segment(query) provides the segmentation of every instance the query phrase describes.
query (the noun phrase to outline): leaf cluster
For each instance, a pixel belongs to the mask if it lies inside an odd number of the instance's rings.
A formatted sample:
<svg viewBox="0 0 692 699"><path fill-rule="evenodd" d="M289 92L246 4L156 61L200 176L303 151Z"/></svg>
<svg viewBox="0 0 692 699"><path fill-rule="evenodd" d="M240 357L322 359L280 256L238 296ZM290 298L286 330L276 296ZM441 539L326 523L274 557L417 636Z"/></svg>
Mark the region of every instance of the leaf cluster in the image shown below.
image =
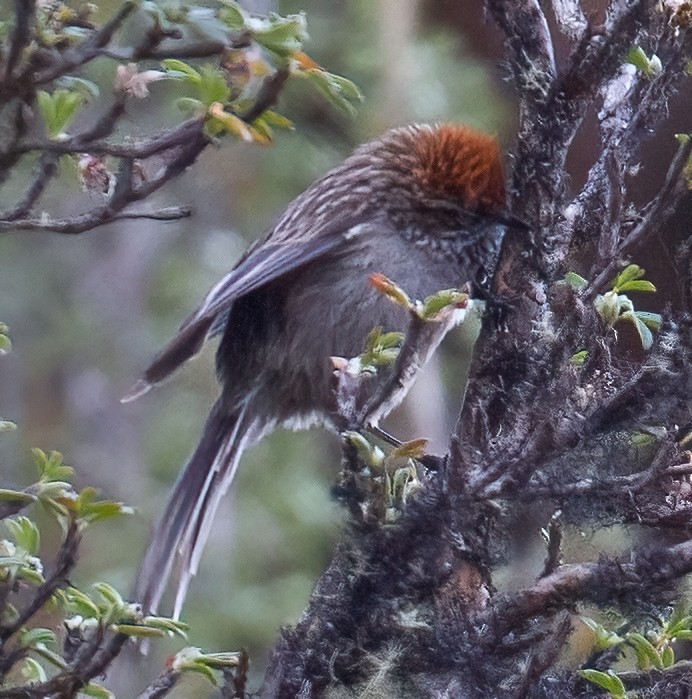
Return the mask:
<svg viewBox="0 0 692 699"><path fill-rule="evenodd" d="M74 471L57 451L47 452L35 447L32 454L38 473L37 481L23 489L0 488L0 518L7 533L0 541L0 697L87 696L99 699L112 699L114 695L97 679L116 658L123 644L130 638L155 640L174 635L186 641L187 625L171 618L143 613L140 604L126 600L116 588L104 581L93 583L93 593L84 592L70 582L83 534L92 524L132 513L132 509L122 503L101 499L96 489L88 486L77 492L72 483ZM185 648L177 653L170 665L154 683L158 697L164 697L184 675L191 672L201 674L216 686L243 686L248 661L243 653L205 653L197 648ZM46 526L60 528L62 545L51 562L42 550L40 529L35 520L35 513L19 514L28 507L39 508L51 516ZM46 615L60 631L56 632L44 626Z"/></svg>
<svg viewBox="0 0 692 699"><path fill-rule="evenodd" d="M625 660L638 671L647 672L653 669L662 671L687 665L687 661L676 657L677 641L692 641L692 610L681 604L674 609L668 618L659 620L658 626L645 633L630 631L621 634L607 629L593 619L582 616L581 620L594 635L594 651L605 657L605 651L618 651L615 653L608 653L607 657L618 660L624 656ZM624 662L619 662L619 667L617 671L612 668L602 669L587 668L580 670L579 674L591 683L605 690L612 699L625 699L632 695L627 689L627 684L631 677L631 672L621 668Z"/></svg>
<svg viewBox="0 0 692 699"><path fill-rule="evenodd" d="M101 26L95 22L96 8L74 10L64 3L29 3L15 15L16 26L0 40L0 68L0 123L8 128L0 160L0 184L33 152L41 156L32 182L12 206L0 212L0 230L39 229L78 233L118 218L146 218L172 220L190 215L190 207L171 207L150 211L130 211L130 204L144 200L191 164L206 147L223 136L264 145L271 143L275 129L292 129L292 121L272 108L288 80L300 80L324 96L331 105L352 116L362 95L352 81L324 70L302 50L308 36L304 15L257 17L230 0L220 0L207 8L125 0L111 18ZM187 95L172 98L188 120L145 139L113 140L130 101L148 98L153 83L179 81ZM102 205L65 219L53 218L46 212L36 213L38 203L59 172L58 163L70 159L84 191L105 198ZM104 64L97 73L109 77L95 82L82 73L96 60ZM167 109L166 99L156 109Z"/></svg>

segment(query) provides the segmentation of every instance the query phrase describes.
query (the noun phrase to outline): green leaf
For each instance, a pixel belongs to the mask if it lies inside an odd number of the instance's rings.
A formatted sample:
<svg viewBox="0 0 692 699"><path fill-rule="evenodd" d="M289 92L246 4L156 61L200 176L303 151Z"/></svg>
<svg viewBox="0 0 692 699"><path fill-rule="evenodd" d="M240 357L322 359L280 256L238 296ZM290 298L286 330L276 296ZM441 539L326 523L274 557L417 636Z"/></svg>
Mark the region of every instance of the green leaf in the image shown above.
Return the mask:
<svg viewBox="0 0 692 699"><path fill-rule="evenodd" d="M76 588L72 587L68 587L62 591L63 605L83 617L90 618L99 618L101 614L99 607L93 602L89 596Z"/></svg>
<svg viewBox="0 0 692 699"><path fill-rule="evenodd" d="M55 107L54 102L49 93L43 90L39 90L37 93L37 104L42 117L46 125L47 130L50 132L55 121Z"/></svg>
<svg viewBox="0 0 692 699"><path fill-rule="evenodd" d="M0 488L0 501L16 501L28 504L36 500L35 496L21 491Z"/></svg>
<svg viewBox="0 0 692 699"><path fill-rule="evenodd" d="M186 672L195 672L204 675L209 682L216 686L219 682L217 677L209 666L203 663L194 662L181 666L179 670Z"/></svg>
<svg viewBox="0 0 692 699"><path fill-rule="evenodd" d="M118 609L124 608L126 604L119 592L114 587L107 583L103 582L98 582L93 584L93 586L106 601Z"/></svg>
<svg viewBox="0 0 692 699"><path fill-rule="evenodd" d="M12 431L16 430L16 424L10 421L0 419L0 433Z"/></svg>
<svg viewBox="0 0 692 699"><path fill-rule="evenodd" d="M47 134L50 139L55 139L61 136L72 119L87 100L87 98L83 92L75 90L57 89L51 94L40 90L37 94L37 103L46 127Z"/></svg>
<svg viewBox="0 0 692 699"><path fill-rule="evenodd" d="M646 670L652 667L659 669L663 667L662 659L660 654L653 644L640 633L633 632L626 635L626 643L632 646L635 652L639 669Z"/></svg>
<svg viewBox="0 0 692 699"><path fill-rule="evenodd" d="M220 653L206 653L199 657L197 662L202 662L206 665L212 668L221 670L233 667L237 667L240 661L242 654L238 652L222 652Z"/></svg>
<svg viewBox="0 0 692 699"><path fill-rule="evenodd" d="M186 80L194 84L199 84L202 80L202 76L196 69L184 62L176 59L166 59L162 61L162 65L169 77L176 79Z"/></svg>
<svg viewBox="0 0 692 699"><path fill-rule="evenodd" d="M30 555L35 556L38 554L40 546L40 534L38 528L31 520L24 516L17 516L5 520L5 525L10 532L16 544Z"/></svg>
<svg viewBox="0 0 692 699"><path fill-rule="evenodd" d="M219 68L210 64L206 64L200 68L200 80L198 87L201 102L207 108L216 103L226 104L230 98L231 92L225 73Z"/></svg>
<svg viewBox="0 0 692 699"><path fill-rule="evenodd" d="M662 322L662 317L660 314L656 313L641 311L635 311L634 315L649 328L656 331L660 329Z"/></svg>
<svg viewBox="0 0 692 699"><path fill-rule="evenodd" d="M160 629L132 624L114 624L111 628L117 633L121 633L129 636L143 638L162 638L166 636L166 632Z"/></svg>
<svg viewBox="0 0 692 699"><path fill-rule="evenodd" d="M642 347L646 351L650 350L654 340L653 335L645 323L640 320L635 313L627 312L621 316L621 319L626 320L630 320L634 325L639 335Z"/></svg>
<svg viewBox="0 0 692 699"><path fill-rule="evenodd" d="M10 352L12 348L12 344L10 339L5 333L0 333L0 355L6 354Z"/></svg>
<svg viewBox="0 0 692 699"><path fill-rule="evenodd" d="M468 294L459 291L455 289L442 290L426 298L423 303L422 312L422 317L426 320L434 320L441 311L451 306L458 307L464 307L468 301Z"/></svg>
<svg viewBox="0 0 692 699"><path fill-rule="evenodd" d="M142 620L142 624L152 629L161 630L167 634L177 636L183 639L187 638L186 632L188 628L187 624L176 620L165 617L151 616L147 616Z"/></svg>
<svg viewBox="0 0 692 699"><path fill-rule="evenodd" d="M239 4L230 0L222 0L225 7L219 11L219 16L231 29L238 30L242 30L246 28L246 23L247 19L245 14Z"/></svg>
<svg viewBox="0 0 692 699"><path fill-rule="evenodd" d="M115 695L111 693L108 689L92 681L90 682L80 690L80 693L98 699L114 699Z"/></svg>
<svg viewBox="0 0 692 699"><path fill-rule="evenodd" d="M680 631L692 629L692 616L687 615L687 610L685 607L681 606L675 610L668 621L666 631L672 638L675 633Z"/></svg>
<svg viewBox="0 0 692 699"><path fill-rule="evenodd" d="M42 643L37 643L34 647L33 652L35 653L55 667L60 669L64 669L68 666L66 660L59 654L49 649Z"/></svg>
<svg viewBox="0 0 692 699"><path fill-rule="evenodd" d="M176 108L185 113L191 116L199 116L205 112L205 105L198 99L187 97L181 97L176 100L175 103Z"/></svg>
<svg viewBox="0 0 692 699"><path fill-rule="evenodd" d="M278 112L271 110L265 110L259 118L267 124L272 127L285 130L294 130L294 126L292 121Z"/></svg>
<svg viewBox="0 0 692 699"><path fill-rule="evenodd" d="M588 356L588 350L582 350L571 356L570 363L574 366L580 367L584 365Z"/></svg>
<svg viewBox="0 0 692 699"><path fill-rule="evenodd" d="M612 283L612 288L615 289L624 283L641 278L645 275L645 270L637 265L633 264L630 264L621 271Z"/></svg>
<svg viewBox="0 0 692 699"><path fill-rule="evenodd" d="M633 46L627 54L627 61L633 65L647 77L651 78L660 74L662 70L662 65L659 57L654 54L649 58L640 46Z"/></svg>
<svg viewBox="0 0 692 699"><path fill-rule="evenodd" d="M88 508L88 512L84 512L80 513L80 518L89 522L94 522L109 519L127 513L132 513L133 509L124 507L122 503L106 501L95 503Z"/></svg>
<svg viewBox="0 0 692 699"><path fill-rule="evenodd" d="M383 333L381 327L376 327L369 334L366 340L365 351L359 356L363 370L374 370L378 367L391 365L397 358L404 339L404 334L400 332L393 332Z"/></svg>
<svg viewBox="0 0 692 699"><path fill-rule="evenodd" d="M329 79L332 85L342 96L351 101L360 102L364 101L364 95L358 86L352 81L342 76L324 71L322 71Z"/></svg>
<svg viewBox="0 0 692 699"><path fill-rule="evenodd" d="M631 444L636 447L645 447L650 446L656 443L656 438L651 433L639 431L632 434L631 439Z"/></svg>
<svg viewBox="0 0 692 699"><path fill-rule="evenodd" d="M38 468L42 480L50 482L55 481L63 482L70 478L74 473L74 469L63 464L61 452L51 451L50 455L46 455L44 451L38 448L32 448L31 453Z"/></svg>
<svg viewBox="0 0 692 699"><path fill-rule="evenodd" d="M400 348L404 340L404 333L399 331L392 331L380 334L377 338L377 344L379 347L387 349L392 348Z"/></svg>
<svg viewBox="0 0 692 699"><path fill-rule="evenodd" d="M642 348L646 351L650 350L653 345L654 340L653 335L649 328L635 316L636 319L635 326L639 335L642 346Z"/></svg>
<svg viewBox="0 0 692 699"><path fill-rule="evenodd" d="M28 682L33 683L41 683L47 681L47 676L45 671L41 665L34 659L29 657L24 658L20 667L21 672Z"/></svg>
<svg viewBox="0 0 692 699"><path fill-rule="evenodd" d="M617 634L607 629L593 619L582 616L580 619L584 625L591 630L595 637L597 650L605 650L616 646L622 643L624 639Z"/></svg>
<svg viewBox="0 0 692 699"><path fill-rule="evenodd" d="M356 448L358 455L366 465L377 468L381 466L384 458L384 454L380 448L372 444L364 437L360 433L353 431L342 432L342 437Z"/></svg>
<svg viewBox="0 0 692 699"><path fill-rule="evenodd" d="M238 116L224 110L220 102L216 102L210 106L208 113L209 115L206 126L212 135L216 136L223 133L227 133L245 142L252 142L256 140L255 135L257 132Z"/></svg>
<svg viewBox="0 0 692 699"><path fill-rule="evenodd" d="M671 645L666 645L663 650L661 654L662 663L664 668L671 667L675 662L675 653Z"/></svg>
<svg viewBox="0 0 692 699"><path fill-rule="evenodd" d="M618 321L621 311L621 304L620 299L616 291L612 290L602 295L597 295L594 301L594 306L597 312L607 325L612 326Z"/></svg>
<svg viewBox="0 0 692 699"><path fill-rule="evenodd" d="M588 282L585 278L574 272L569 271L564 278L564 282L568 284L578 291L582 291L584 289L588 286Z"/></svg>
<svg viewBox="0 0 692 699"><path fill-rule="evenodd" d="M615 699L626 699L626 689L623 683L617 675L611 671L603 672L591 669L579 670L580 676L592 683L608 691L611 697Z"/></svg>
<svg viewBox="0 0 692 699"><path fill-rule="evenodd" d="M656 288L651 281L641 279L624 282L624 283L618 286L618 291L621 292L631 291L650 292L656 292Z"/></svg>
<svg viewBox="0 0 692 699"><path fill-rule="evenodd" d="M54 645L58 643L54 632L49 629L39 627L28 630L24 630L20 636L20 645L27 646L35 646L39 644L49 644Z"/></svg>
<svg viewBox="0 0 692 699"><path fill-rule="evenodd" d="M36 587L43 585L45 582L44 576L34 568L26 565L19 567L18 577Z"/></svg>
<svg viewBox="0 0 692 699"><path fill-rule="evenodd" d="M271 143L273 139L273 133L271 127L260 117L252 122L251 130L255 131L254 141L258 141L267 144Z"/></svg>
<svg viewBox="0 0 692 699"><path fill-rule="evenodd" d="M109 519L122 515L133 514L134 510L130 507L121 502L107 501L99 501L82 504L78 504L77 516L85 522L92 523Z"/></svg>
<svg viewBox="0 0 692 699"><path fill-rule="evenodd" d="M278 56L287 57L300 50L304 41L308 40L307 27L304 13L281 17L274 15L267 20L251 23L249 27L254 39L261 45Z"/></svg>
<svg viewBox="0 0 692 699"><path fill-rule="evenodd" d="M674 633L674 638L688 641L692 641L692 629L688 629L686 630L679 630Z"/></svg>
<svg viewBox="0 0 692 699"><path fill-rule="evenodd" d="M624 287L626 285L643 278L645 273L644 269L635 264L631 264L624 268L613 281L611 285L612 290L619 293Z"/></svg>
<svg viewBox="0 0 692 699"><path fill-rule="evenodd" d="M59 87L65 88L71 91L81 92L85 99L93 99L98 98L100 94L100 90L97 84L90 80L72 75L64 75L54 82Z"/></svg>
<svg viewBox="0 0 692 699"><path fill-rule="evenodd" d="M627 52L627 61L643 72L649 71L649 59L643 49L639 46L635 45Z"/></svg>
<svg viewBox="0 0 692 699"><path fill-rule="evenodd" d="M350 103L353 101L362 101L362 95L354 83L341 77L316 68L301 70L295 73L296 76L305 78L333 105L352 117L356 115L356 108Z"/></svg>

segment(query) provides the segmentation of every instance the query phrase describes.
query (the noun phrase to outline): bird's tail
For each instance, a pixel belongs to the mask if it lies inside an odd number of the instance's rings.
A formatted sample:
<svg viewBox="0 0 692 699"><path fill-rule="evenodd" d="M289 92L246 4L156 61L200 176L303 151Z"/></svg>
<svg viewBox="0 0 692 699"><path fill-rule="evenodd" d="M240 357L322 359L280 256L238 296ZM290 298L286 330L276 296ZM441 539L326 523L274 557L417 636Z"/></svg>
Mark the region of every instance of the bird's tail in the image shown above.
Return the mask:
<svg viewBox="0 0 692 699"><path fill-rule="evenodd" d="M139 572L135 590L135 599L142 604L146 613L155 613L175 570L177 577L174 617L178 618L186 595L190 579L196 572L203 548L209 535L216 510L234 476L240 456L254 432L253 422L246 419L247 411L245 406L230 414L218 400L208 417L200 442L178 478L164 513L157 525L145 553Z"/></svg>

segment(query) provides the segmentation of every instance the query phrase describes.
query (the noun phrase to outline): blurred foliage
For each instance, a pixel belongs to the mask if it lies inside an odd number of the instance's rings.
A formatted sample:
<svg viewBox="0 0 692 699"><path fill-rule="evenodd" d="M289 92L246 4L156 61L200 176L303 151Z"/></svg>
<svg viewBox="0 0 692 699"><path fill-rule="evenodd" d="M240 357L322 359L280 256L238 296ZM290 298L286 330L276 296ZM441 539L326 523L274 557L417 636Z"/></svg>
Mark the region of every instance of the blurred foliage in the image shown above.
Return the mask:
<svg viewBox="0 0 692 699"><path fill-rule="evenodd" d="M464 122L500 132L508 115L492 68L467 54L463 38L445 26L417 23L398 49L402 58L400 66L382 62L381 27L399 20L368 0L293 0L278 4L281 14L305 12L309 37L303 48L312 60L358 85L366 97L356 119L329 107L322 90L308 90L301 81L287 86L276 109L296 125L296 133L277 132L271 150L239 142L205 151L198 163L156 196L157 203L193 204L194 218L169 224L134 222L113 224L75 239L34 233L3 234L0 243L2 289L0 315L12 325L18 352L0 366L1 416L22 425L0 443L2 463L20 465L15 472L6 465L4 477L21 481L29 446L48 443L69 454L86 478L112 496L137 504L137 515L109 523L108 529L94 530L82 545L85 563L75 576L76 585L99 576L126 590L147 537L148 525L162 510L171 483L198 438L200 426L215 395L211 347L173 382L132 405L121 406L119 400L144 364L206 292L295 195L360 142L391 124L440 119ZM341 516L329 493L338 464L337 448L329 435L314 431L302 434L276 433L246 455L225 510L221 513L183 615L193 628L192 642L207 647L248 647L256 672L280 625L295 621L329 555ZM130 105L121 132L141 136L181 121L174 100L194 96L185 80L148 83L149 96ZM99 194L77 192L75 165L64 162L56 185L45 194L45 208L100 202ZM18 177L0 189L0 209L24 188L36 159L26 158ZM113 84L113 62L105 59L91 63L82 76L100 87ZM453 360L443 367L445 382L458 386L458 354L469 345L455 339L446 347ZM398 111L390 112L381 97L393 85L401 94ZM0 0L0 20L10 16L11 2ZM118 678L125 696L135 677ZM103 5L95 17L100 22L112 11ZM128 29L134 39L140 29L133 23ZM156 653L171 652L161 643Z"/></svg>

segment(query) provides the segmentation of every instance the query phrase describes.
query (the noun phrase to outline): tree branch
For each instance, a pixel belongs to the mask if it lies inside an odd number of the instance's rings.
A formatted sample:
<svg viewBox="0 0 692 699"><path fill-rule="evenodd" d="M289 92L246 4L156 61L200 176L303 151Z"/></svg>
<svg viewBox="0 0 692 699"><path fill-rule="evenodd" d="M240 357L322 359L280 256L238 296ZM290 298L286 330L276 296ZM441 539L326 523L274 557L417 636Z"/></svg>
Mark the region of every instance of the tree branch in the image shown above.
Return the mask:
<svg viewBox="0 0 692 699"><path fill-rule="evenodd" d="M7 82L11 79L13 71L19 60L24 49L29 43L31 39L31 29L36 7L35 0L14 0L14 7L15 23L10 42L10 49L5 62L4 71L4 81Z"/></svg>
<svg viewBox="0 0 692 699"><path fill-rule="evenodd" d="M660 593L692 570L692 539L673 546L648 549L633 549L625 558L626 562L604 559L598 562L565 565L550 575L539 580L533 587L514 593L498 596L493 603L491 612L495 633L501 636L532 618L551 614L558 610L569 608L577 602L625 599L629 595L634 595L630 602L648 595Z"/></svg>

